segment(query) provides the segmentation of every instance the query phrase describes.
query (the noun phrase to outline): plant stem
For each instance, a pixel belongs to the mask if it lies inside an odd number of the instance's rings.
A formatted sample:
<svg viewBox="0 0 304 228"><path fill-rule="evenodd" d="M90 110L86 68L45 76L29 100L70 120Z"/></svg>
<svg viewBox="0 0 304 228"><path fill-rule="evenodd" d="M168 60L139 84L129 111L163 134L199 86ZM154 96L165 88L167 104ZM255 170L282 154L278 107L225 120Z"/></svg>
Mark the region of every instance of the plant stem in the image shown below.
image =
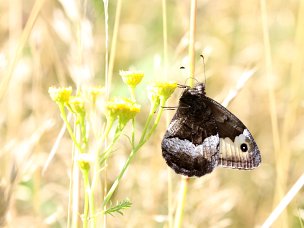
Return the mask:
<svg viewBox="0 0 304 228"><path fill-rule="evenodd" d="M162 108L160 109L153 125L150 131L148 133L147 130L148 128L152 119L154 112L156 108L154 104L153 103L150 113L146 122L145 128L143 132L142 136L139 142L136 147L133 147L131 152L121 171L120 172L115 181L108 192L104 200L103 205L105 205L108 203L116 189L119 183L125 172L129 166L130 163L133 159L138 151L150 137L154 131L160 120L160 119L162 112ZM163 99L162 104L163 107L165 102L165 101ZM146 133L148 135L145 137Z"/></svg>
<svg viewBox="0 0 304 228"><path fill-rule="evenodd" d="M79 174L79 169L76 158L76 153L78 153L77 149L76 149L75 145L73 145L72 154L72 159L71 176L70 187L69 192L70 190L70 194L71 200L70 198L71 204L72 209L71 207L72 212L71 219L71 227L68 223L67 227L78 228L79 212L79 179L80 181Z"/></svg>
<svg viewBox="0 0 304 228"><path fill-rule="evenodd" d="M167 11L166 0L162 0L162 8L163 26L163 37L164 53L164 77L167 77L168 57L167 56L168 50L168 46L167 23Z"/></svg>
<svg viewBox="0 0 304 228"><path fill-rule="evenodd" d="M108 19L108 0L103 0L104 6L104 11L105 35L105 74L106 94L106 99L110 98L109 97L111 85L111 78L109 78L109 38ZM104 181L104 194L106 193L107 189L107 171L105 168L103 177ZM106 214L104 214L103 219L103 227L106 228L107 224L106 218ZM96 164L95 167L99 167L99 161L98 164L94 163ZM94 171L94 175L98 175L95 173ZM105 144L107 143L105 139ZM95 182L94 180L94 186L95 184L96 180ZM97 170L95 169L95 171L99 171Z"/></svg>
<svg viewBox="0 0 304 228"><path fill-rule="evenodd" d="M82 170L83 179L84 183L84 190L85 188L84 195L84 204L83 221L83 227L86 228L88 227L89 209L89 194L90 190L89 181L89 175L88 171L84 170Z"/></svg>
<svg viewBox="0 0 304 228"><path fill-rule="evenodd" d="M163 52L164 58L164 70L163 74L165 79L167 79L168 67L168 42L167 15L167 2L166 0L162 0L162 8L163 28L163 44L164 54ZM173 226L173 213L172 194L172 183L171 168L167 168L168 188L168 192L167 190L168 196L168 228L172 228ZM167 112L166 119L166 124L168 127L169 123L168 114Z"/></svg>
<svg viewBox="0 0 304 228"><path fill-rule="evenodd" d="M91 185L89 198L90 204L90 213L92 217L93 221L93 226L96 227L96 221L97 217L95 214L94 196L94 192L98 178L99 170L100 166L99 155L99 149L104 142L105 139L107 138L110 131L114 123L114 120L110 119L107 122L106 128L104 133L101 137L99 141L98 145L94 152L94 165L93 176Z"/></svg>
<svg viewBox="0 0 304 228"><path fill-rule="evenodd" d="M296 195L301 189L304 185L304 172L290 189L271 213L264 223L262 224L261 228L265 228L272 227L274 223L276 220L288 205L295 197Z"/></svg>
<svg viewBox="0 0 304 228"><path fill-rule="evenodd" d="M88 191L90 192L88 192L89 198L89 203L90 215L91 225L90 227L93 228L97 227L96 226L96 218L97 218L95 214L95 208L94 195L94 191L89 187Z"/></svg>
<svg viewBox="0 0 304 228"><path fill-rule="evenodd" d="M153 125L150 131L148 132L146 137L142 139L142 142L139 142L139 143L140 148L143 144L147 142L147 141L151 136L155 130L160 120L163 110L163 108L160 108L156 117ZM160 107L164 107L165 106L165 102L167 102L163 99L161 99Z"/></svg>
<svg viewBox="0 0 304 228"><path fill-rule="evenodd" d="M173 189L172 188L172 178L171 169L168 165L167 169L168 185L167 196L168 194L168 228L172 228L173 226L173 212L174 212L172 196Z"/></svg>
<svg viewBox="0 0 304 228"><path fill-rule="evenodd" d="M85 117L83 116L79 116L80 129L81 135L82 144L84 145L83 149L84 147L84 151L86 147L88 142L87 136L86 129Z"/></svg>
<svg viewBox="0 0 304 228"><path fill-rule="evenodd" d="M181 186L180 188L179 199L178 205L175 217L174 226L174 228L180 228L182 224L183 215L185 202L186 201L187 189L189 178L187 177L182 177Z"/></svg>
<svg viewBox="0 0 304 228"><path fill-rule="evenodd" d="M74 133L69 123L66 113L65 108L63 103L59 103L58 105L59 107L61 116L65 124L69 134L72 139L73 142L78 151L81 153L83 152L83 149L78 142ZM76 212L79 204L75 202L78 200L74 200L78 197L74 197L75 196L76 196L78 192L73 191L73 209L72 222L72 227L77 227L77 218L75 215L75 210ZM83 227L85 227L86 228L88 223L88 197L86 193L85 195L84 210L84 214ZM75 151L73 154L73 165L74 167L72 169L73 177L74 179L74 172L77 173L77 167L75 163L74 164ZM74 189L74 186L71 188ZM73 183L76 184L76 183L77 182Z"/></svg>
<svg viewBox="0 0 304 228"><path fill-rule="evenodd" d="M131 161L136 153L137 148L134 148L131 152L128 158L121 171L117 177L115 181L108 192L104 200L103 205L106 205L108 203L116 189L120 181L129 165Z"/></svg>
<svg viewBox="0 0 304 228"><path fill-rule="evenodd" d="M104 6L104 11L105 35L105 74L106 92L106 96L108 99L110 90L111 85L110 83L108 71L109 67L109 38L108 21L108 0L103 0Z"/></svg>
<svg viewBox="0 0 304 228"><path fill-rule="evenodd" d="M96 161L98 161L100 165L101 168L104 162L105 163L110 154L112 150L112 148L113 146L120 136L122 132L122 129L117 129L114 137L112 141L103 152L102 154L102 158L100 159L99 160L99 156Z"/></svg>
<svg viewBox="0 0 304 228"><path fill-rule="evenodd" d="M117 38L119 27L120 18L122 5L122 0L118 0L117 2L115 15L114 24L113 33L111 41L111 46L109 62L108 78L108 82L111 86L114 64L116 52L117 42Z"/></svg>
<svg viewBox="0 0 304 228"><path fill-rule="evenodd" d="M95 159L94 165L94 169L92 183L91 188L93 192L95 188L98 176L100 164L99 159L99 149L100 147L98 146L95 151L94 157ZM108 136L109 133L114 123L114 120L109 119L107 122L106 128L104 134L102 135L100 140L99 141L100 146Z"/></svg>
<svg viewBox="0 0 304 228"><path fill-rule="evenodd" d="M142 142L144 139L148 130L152 119L155 111L156 111L157 107L158 107L158 103L156 102L155 101L153 105L152 103L150 110L149 115L145 124L143 132L139 142Z"/></svg>
<svg viewBox="0 0 304 228"><path fill-rule="evenodd" d="M129 85L129 89L131 96L131 100L135 102L136 100L135 92L135 88L134 87L130 87Z"/></svg>
<svg viewBox="0 0 304 228"><path fill-rule="evenodd" d="M83 227L87 227L88 225L89 220L90 222L90 226L91 228L95 228L96 226L95 204L94 199L94 192L90 186L89 177L89 170L82 170L83 177L84 183L85 194L84 199L84 218Z"/></svg>
<svg viewBox="0 0 304 228"><path fill-rule="evenodd" d="M191 0L190 19L189 43L189 56L190 62L189 60L190 70L190 78L189 83L190 87L193 87L194 83L195 67L195 36L196 18L196 14L197 0ZM188 180L188 178L182 177L181 184L180 192L177 211L176 210L175 218L174 227L177 228L181 227L183 216L185 202L187 190Z"/></svg>
<svg viewBox="0 0 304 228"><path fill-rule="evenodd" d="M260 0L262 27L263 34L264 50L266 76L268 87L268 93L270 116L271 120L272 136L274 151L275 158L276 162L276 184L273 202L275 206L283 196L286 188L286 184L284 179L286 171L284 165L285 167L285 157L286 157L284 148L281 147L279 128L277 112L277 108L274 85L275 78L274 80L272 61L270 40L269 36L268 19L267 8L265 0ZM285 211L281 216L280 221L276 224L279 225L279 224L283 227L287 227L288 221L288 215Z"/></svg>
<svg viewBox="0 0 304 228"><path fill-rule="evenodd" d="M135 118L133 118L132 121L132 134L131 143L133 149L135 146Z"/></svg>
<svg viewBox="0 0 304 228"><path fill-rule="evenodd" d="M2 76L0 84L0 100L2 99L6 92L9 87L9 84L19 59L25 46L27 43L28 39L31 34L32 28L33 28L35 23L44 4L45 0L39 0L35 1L34 5L30 13L29 17L25 26L23 30L19 41L13 56L9 63L7 72L6 72L4 76Z"/></svg>
<svg viewBox="0 0 304 228"><path fill-rule="evenodd" d="M196 16L197 0L191 0L190 18L190 22L189 41L189 49L188 53L189 57L190 75L189 86L192 87L193 87L194 83L195 61L195 38Z"/></svg>
<svg viewBox="0 0 304 228"><path fill-rule="evenodd" d="M61 115L62 118L65 124L69 134L73 141L73 142L79 151L79 152L83 152L81 147L79 143L78 143L76 138L71 127L67 118L67 116L65 110L64 105L65 104L59 103L59 107Z"/></svg>

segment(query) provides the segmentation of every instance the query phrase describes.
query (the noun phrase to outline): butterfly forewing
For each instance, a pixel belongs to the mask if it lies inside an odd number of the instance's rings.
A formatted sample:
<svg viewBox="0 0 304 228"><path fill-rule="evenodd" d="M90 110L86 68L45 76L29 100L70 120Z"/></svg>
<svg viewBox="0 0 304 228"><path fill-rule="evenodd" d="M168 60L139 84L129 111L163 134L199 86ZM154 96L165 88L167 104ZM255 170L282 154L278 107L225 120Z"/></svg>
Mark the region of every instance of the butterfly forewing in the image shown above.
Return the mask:
<svg viewBox="0 0 304 228"><path fill-rule="evenodd" d="M179 106L170 124L162 142L162 153L168 165L175 170L175 172L189 176L201 176L212 171L218 162L219 139L216 124L210 109L207 104L205 104L202 96L193 96L192 91L186 89L180 99ZM200 115L205 112L204 116ZM198 103L201 105L196 105Z"/></svg>

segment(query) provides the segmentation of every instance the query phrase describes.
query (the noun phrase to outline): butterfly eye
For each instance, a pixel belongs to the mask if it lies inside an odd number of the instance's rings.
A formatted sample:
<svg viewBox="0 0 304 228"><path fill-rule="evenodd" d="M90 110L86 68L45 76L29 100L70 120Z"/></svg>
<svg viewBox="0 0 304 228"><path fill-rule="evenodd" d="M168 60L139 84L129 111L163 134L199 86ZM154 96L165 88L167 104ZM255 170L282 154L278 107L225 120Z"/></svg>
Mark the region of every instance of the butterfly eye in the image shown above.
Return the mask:
<svg viewBox="0 0 304 228"><path fill-rule="evenodd" d="M242 143L240 146L241 151L243 152L247 152L248 151L248 147L246 143Z"/></svg>

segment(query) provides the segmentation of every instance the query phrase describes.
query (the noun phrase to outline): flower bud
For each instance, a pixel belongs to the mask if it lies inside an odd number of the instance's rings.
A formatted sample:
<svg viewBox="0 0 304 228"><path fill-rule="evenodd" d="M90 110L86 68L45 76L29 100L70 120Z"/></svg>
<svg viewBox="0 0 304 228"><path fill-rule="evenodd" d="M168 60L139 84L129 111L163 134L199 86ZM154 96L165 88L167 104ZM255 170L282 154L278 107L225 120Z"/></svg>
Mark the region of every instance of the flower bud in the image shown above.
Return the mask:
<svg viewBox="0 0 304 228"><path fill-rule="evenodd" d="M75 114L79 114L83 115L85 112L85 103L83 98L79 96L72 96L69 103L72 110Z"/></svg>
<svg viewBox="0 0 304 228"><path fill-rule="evenodd" d="M90 168L90 163L93 162L93 158L92 154L84 153L79 153L77 158L78 164L80 168L80 169L85 170L87 170L87 172Z"/></svg>

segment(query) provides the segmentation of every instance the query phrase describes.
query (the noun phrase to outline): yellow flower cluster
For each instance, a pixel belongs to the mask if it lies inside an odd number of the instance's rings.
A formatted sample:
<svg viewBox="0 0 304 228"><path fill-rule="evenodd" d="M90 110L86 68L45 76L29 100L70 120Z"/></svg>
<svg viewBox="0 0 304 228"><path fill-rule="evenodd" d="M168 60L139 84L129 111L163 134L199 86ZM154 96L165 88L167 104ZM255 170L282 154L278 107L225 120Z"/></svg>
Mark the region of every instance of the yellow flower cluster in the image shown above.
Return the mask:
<svg viewBox="0 0 304 228"><path fill-rule="evenodd" d="M149 86L148 89L149 93L149 97L152 102L156 100L162 100L164 103L170 97L177 87L177 83L175 82L156 82Z"/></svg>
<svg viewBox="0 0 304 228"><path fill-rule="evenodd" d="M48 91L52 99L53 100L58 103L68 103L71 95L72 93L72 88L70 87L58 87L60 88L54 87L50 87Z"/></svg>
<svg viewBox="0 0 304 228"><path fill-rule="evenodd" d="M124 98L116 98L112 100L111 100L106 103L106 108L108 112L109 117L113 120L118 119L121 124L125 124L130 120L134 118L139 111L140 113L140 105L128 99Z"/></svg>
<svg viewBox="0 0 304 228"><path fill-rule="evenodd" d="M137 71L120 71L120 75L125 84L126 84L132 88L135 88L142 80L144 76L145 75L141 72Z"/></svg>

